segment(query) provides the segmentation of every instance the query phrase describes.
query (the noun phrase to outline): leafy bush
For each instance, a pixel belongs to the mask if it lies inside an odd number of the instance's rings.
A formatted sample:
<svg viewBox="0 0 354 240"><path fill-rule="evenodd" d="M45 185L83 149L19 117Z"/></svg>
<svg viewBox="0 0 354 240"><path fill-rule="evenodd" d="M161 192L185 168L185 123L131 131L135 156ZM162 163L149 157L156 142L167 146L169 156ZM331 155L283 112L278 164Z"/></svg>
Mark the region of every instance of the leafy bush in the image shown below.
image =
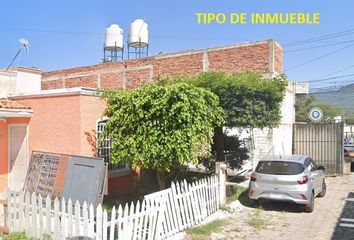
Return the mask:
<svg viewBox="0 0 354 240"><path fill-rule="evenodd" d="M11 234L7 235L5 239L8 240L25 240L29 239L26 234L25 232L16 232L12 233L9 233Z"/></svg>
<svg viewBox="0 0 354 240"><path fill-rule="evenodd" d="M27 236L25 232L13 232L9 234L4 238L7 240L37 240L37 238L29 237ZM43 234L43 236L39 239L44 240L50 240L52 239L50 235L48 234Z"/></svg>

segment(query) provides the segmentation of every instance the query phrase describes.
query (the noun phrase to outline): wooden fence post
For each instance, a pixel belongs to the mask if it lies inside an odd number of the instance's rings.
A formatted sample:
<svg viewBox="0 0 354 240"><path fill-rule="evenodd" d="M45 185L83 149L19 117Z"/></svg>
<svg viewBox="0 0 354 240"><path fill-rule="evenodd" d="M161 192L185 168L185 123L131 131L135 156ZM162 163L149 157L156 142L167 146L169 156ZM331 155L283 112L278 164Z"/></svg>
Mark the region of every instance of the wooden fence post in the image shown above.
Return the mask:
<svg viewBox="0 0 354 240"><path fill-rule="evenodd" d="M222 205L226 203L226 165L222 163L218 162L216 162L216 175L218 176L219 182L219 193L220 205Z"/></svg>

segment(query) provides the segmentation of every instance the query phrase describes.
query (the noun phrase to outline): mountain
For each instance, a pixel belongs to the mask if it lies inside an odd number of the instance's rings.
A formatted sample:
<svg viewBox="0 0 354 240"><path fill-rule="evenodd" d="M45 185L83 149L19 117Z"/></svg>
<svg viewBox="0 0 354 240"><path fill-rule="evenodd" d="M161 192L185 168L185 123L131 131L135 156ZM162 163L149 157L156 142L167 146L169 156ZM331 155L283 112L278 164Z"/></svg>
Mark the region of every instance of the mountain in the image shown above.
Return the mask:
<svg viewBox="0 0 354 240"><path fill-rule="evenodd" d="M354 84L350 84L352 85L347 85L337 90L323 92L311 93L311 95L314 95L318 101L332 105L337 106L342 109L343 113L352 112L354 112Z"/></svg>

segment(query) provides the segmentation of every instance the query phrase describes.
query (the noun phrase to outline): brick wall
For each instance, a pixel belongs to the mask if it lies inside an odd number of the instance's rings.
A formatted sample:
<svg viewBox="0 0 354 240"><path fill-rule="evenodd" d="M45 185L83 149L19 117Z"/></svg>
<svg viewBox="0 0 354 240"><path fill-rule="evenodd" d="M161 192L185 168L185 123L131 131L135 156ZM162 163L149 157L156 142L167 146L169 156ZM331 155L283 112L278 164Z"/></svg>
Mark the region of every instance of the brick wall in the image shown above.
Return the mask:
<svg viewBox="0 0 354 240"><path fill-rule="evenodd" d="M137 87L142 84L153 81L154 77L160 76L175 76L181 74L185 74L193 76L203 71L224 71L230 73L246 71L255 71L262 74L269 74L280 73L282 70L282 50L279 44L272 40L264 41L198 50L167 54L158 55L146 58L112 63L107 63L48 72L42 73L42 90L63 88L82 87L90 87L94 88L99 87L115 89L128 89Z"/></svg>

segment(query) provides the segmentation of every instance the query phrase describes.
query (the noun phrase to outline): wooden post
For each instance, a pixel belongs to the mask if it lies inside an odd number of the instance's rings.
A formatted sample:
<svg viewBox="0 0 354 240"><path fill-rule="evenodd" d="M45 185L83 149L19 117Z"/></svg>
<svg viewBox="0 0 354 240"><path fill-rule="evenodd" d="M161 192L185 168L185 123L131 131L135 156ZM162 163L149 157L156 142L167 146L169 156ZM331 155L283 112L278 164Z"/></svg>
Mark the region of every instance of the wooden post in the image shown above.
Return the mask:
<svg viewBox="0 0 354 240"><path fill-rule="evenodd" d="M216 174L219 180L219 193L220 205L224 205L226 202L226 165L222 163L218 162L216 162L216 166L215 171L216 169Z"/></svg>

